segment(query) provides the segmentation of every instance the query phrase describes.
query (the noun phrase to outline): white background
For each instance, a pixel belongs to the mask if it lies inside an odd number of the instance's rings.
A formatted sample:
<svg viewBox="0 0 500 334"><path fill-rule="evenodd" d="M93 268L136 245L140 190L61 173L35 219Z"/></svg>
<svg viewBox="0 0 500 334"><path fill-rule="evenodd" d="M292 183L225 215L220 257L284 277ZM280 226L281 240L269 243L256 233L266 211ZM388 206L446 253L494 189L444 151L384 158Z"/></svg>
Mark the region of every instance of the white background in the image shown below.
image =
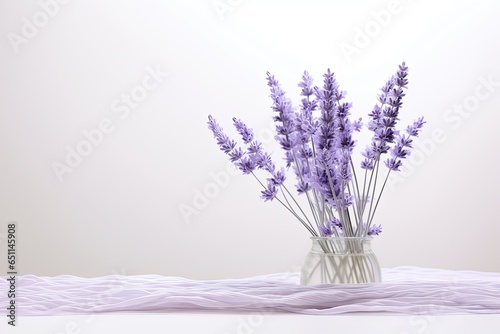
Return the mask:
<svg viewBox="0 0 500 334"><path fill-rule="evenodd" d="M232 136L231 119L233 115L246 121L274 153L275 161L281 162L281 153L269 139L272 113L265 71L273 72L293 99L298 102L298 82L303 71L308 70L319 85L326 68L331 68L353 105L353 115L365 118L375 103L378 90L403 60L410 68L410 84L401 114L401 126L422 115L428 120L420 143L398 179L391 181L382 199L375 223L382 223L384 231L373 243L383 268L404 265L492 271L500 270L498 234L498 132L500 93L500 73L498 41L500 5L494 1L310 1L223 0L219 1L71 1L66 4L45 0L0 2L0 196L1 248L5 252L5 225L14 220L18 225L18 267L21 274L97 276L111 274L158 274L202 278L228 278L298 270L310 244L307 231L277 203L264 203L259 199L260 186L248 176L229 174L227 158L218 149L205 123L211 113ZM94 131L104 119L111 127L71 171L57 176L53 164L66 164L68 152L84 146L84 131ZM124 114L123 94L138 93L150 70L166 73L129 114ZM364 148L369 138L367 134L358 137L358 148Z"/></svg>

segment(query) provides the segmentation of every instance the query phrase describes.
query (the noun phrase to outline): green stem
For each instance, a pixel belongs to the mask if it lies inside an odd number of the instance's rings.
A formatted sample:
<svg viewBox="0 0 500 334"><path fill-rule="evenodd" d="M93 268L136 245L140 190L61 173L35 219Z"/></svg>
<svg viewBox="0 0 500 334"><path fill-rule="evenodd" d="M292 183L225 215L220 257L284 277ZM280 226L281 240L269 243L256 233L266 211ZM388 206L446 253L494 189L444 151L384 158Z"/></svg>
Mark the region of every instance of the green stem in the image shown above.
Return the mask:
<svg viewBox="0 0 500 334"><path fill-rule="evenodd" d="M379 202L384 189L389 176L391 171L391 169L390 168L387 174L380 192L376 203L373 212L371 219L367 222L367 226L366 230L368 231L370 227Z"/></svg>
<svg viewBox="0 0 500 334"><path fill-rule="evenodd" d="M312 236L318 236L316 232L312 229L308 225L293 209L292 207L288 206L276 196L275 199L289 211L295 218L299 220L306 229L310 232ZM251 173L254 177L264 189L268 189L253 172Z"/></svg>
<svg viewBox="0 0 500 334"><path fill-rule="evenodd" d="M313 229L313 227L310 221L305 213L302 209L298 202L296 201L294 197L290 192L286 186L282 184L280 187L283 189L285 189L295 204L299 209L302 214L305 218L311 228ZM282 189L283 194L286 200L286 197ZM287 199L287 203L291 206Z"/></svg>
<svg viewBox="0 0 500 334"><path fill-rule="evenodd" d="M376 186L378 177L380 161L378 158L376 162L375 161L376 166L374 166L374 170L376 167L376 174L373 187L372 194L370 202L370 206L367 219L367 222L371 221L373 213L372 214L372 209L375 196ZM364 235L365 236L367 235L367 231L365 228Z"/></svg>

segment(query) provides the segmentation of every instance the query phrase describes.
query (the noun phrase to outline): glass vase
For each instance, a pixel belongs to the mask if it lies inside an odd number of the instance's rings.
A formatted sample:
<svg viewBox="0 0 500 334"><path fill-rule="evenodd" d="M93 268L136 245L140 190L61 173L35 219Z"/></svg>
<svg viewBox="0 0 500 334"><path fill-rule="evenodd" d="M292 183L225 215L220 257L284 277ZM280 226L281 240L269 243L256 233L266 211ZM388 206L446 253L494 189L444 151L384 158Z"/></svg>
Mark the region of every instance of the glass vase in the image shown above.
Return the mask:
<svg viewBox="0 0 500 334"><path fill-rule="evenodd" d="M302 267L300 280L302 285L329 284L334 283L345 284L370 283L381 282L381 269L375 254L371 248L371 237L311 237L312 243L312 247L305 259Z"/></svg>

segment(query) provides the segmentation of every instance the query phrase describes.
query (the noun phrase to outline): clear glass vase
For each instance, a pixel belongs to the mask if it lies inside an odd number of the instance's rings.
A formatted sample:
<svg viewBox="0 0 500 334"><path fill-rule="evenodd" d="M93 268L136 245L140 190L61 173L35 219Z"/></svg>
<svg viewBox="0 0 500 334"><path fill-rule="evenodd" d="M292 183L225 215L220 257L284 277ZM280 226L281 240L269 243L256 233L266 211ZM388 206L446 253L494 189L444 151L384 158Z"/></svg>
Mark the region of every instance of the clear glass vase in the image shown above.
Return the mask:
<svg viewBox="0 0 500 334"><path fill-rule="evenodd" d="M344 284L369 283L381 282L381 271L379 263L374 253L371 248L371 237L311 237L312 241L312 247L304 261L301 272L301 285L308 285L337 283Z"/></svg>

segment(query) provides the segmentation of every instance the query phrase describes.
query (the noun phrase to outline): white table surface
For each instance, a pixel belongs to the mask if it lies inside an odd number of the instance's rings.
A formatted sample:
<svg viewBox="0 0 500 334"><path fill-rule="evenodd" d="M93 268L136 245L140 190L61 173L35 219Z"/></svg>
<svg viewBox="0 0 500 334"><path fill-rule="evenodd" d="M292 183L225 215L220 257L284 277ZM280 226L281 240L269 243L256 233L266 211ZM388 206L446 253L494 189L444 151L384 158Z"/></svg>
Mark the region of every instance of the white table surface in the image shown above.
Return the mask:
<svg viewBox="0 0 500 334"><path fill-rule="evenodd" d="M384 282L376 285L327 285L311 287L299 286L297 273L285 273L233 280L194 281L183 278L152 275L130 276L117 275L93 278L82 278L73 276L39 277L31 275L18 277L18 311L15 328L7 324L6 309L7 302L6 293L0 294L0 333L37 333L60 334L109 333L200 333L234 334L273 333L367 333L372 334L455 333L500 333L500 273L490 273L406 267L383 269ZM1 277L0 286L4 286L6 277Z"/></svg>

